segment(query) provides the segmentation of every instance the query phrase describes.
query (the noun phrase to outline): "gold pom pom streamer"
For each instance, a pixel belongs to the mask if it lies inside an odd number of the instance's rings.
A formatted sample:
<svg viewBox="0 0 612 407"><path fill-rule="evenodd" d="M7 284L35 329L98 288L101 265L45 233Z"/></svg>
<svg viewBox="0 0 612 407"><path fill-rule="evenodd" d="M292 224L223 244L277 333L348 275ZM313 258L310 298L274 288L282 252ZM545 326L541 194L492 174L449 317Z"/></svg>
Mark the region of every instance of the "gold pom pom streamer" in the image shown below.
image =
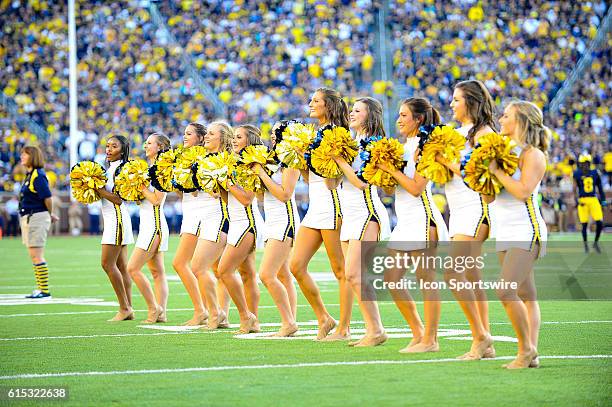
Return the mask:
<svg viewBox="0 0 612 407"><path fill-rule="evenodd" d="M339 178L343 173L332 157L338 156L344 159L350 165L358 154L358 147L357 143L351 136L350 131L342 127L338 126L323 131L322 134L318 135L309 147L309 151L305 155L306 161L310 169L316 174L325 178Z"/></svg>
<svg viewBox="0 0 612 407"><path fill-rule="evenodd" d="M369 184L385 188L391 188L397 185L395 178L385 171L376 168L377 164L384 164L395 169L401 169L404 165L403 157L404 153L404 146L396 139L377 136L364 140L365 146L360 153L360 157L363 161L361 167L357 173L358 177Z"/></svg>
<svg viewBox="0 0 612 407"><path fill-rule="evenodd" d="M173 169L173 178L172 185L179 190L186 193L193 192L198 189L195 183L194 172L193 168L197 161L204 158L208 154L206 149L201 146L194 146L177 151L175 162Z"/></svg>
<svg viewBox="0 0 612 407"><path fill-rule="evenodd" d="M298 151L305 152L312 141L315 137L315 128L313 124L291 123L287 127L283 133L281 142L276 145L274 149L276 156L281 163L290 168L299 169L303 170L307 169L307 164L304 158Z"/></svg>
<svg viewBox="0 0 612 407"><path fill-rule="evenodd" d="M161 153L157 157L154 165L150 167L149 174L153 187L160 191L171 192L175 189L172 184L173 174L173 169L178 151L172 149Z"/></svg>
<svg viewBox="0 0 612 407"><path fill-rule="evenodd" d="M229 182L234 172L237 161L237 155L225 151L213 154L210 154L197 162L195 169L195 177L198 188L206 192L218 192L220 188L227 190L229 186Z"/></svg>
<svg viewBox="0 0 612 407"><path fill-rule="evenodd" d="M120 168L119 173L115 176L113 192L126 201L140 201L144 199L144 196L140 190L144 187L148 187L150 183L148 163L143 160L131 160L124 163Z"/></svg>
<svg viewBox="0 0 612 407"><path fill-rule="evenodd" d="M239 155L239 160L235 170L234 177L236 182L245 190L256 192L263 190L264 185L256 172L251 169L251 165L255 163L260 164L265 171L270 175L277 171L280 166L276 160L273 152L268 151L267 147L263 145L252 145L244 148Z"/></svg>
<svg viewBox="0 0 612 407"><path fill-rule="evenodd" d="M489 172L489 164L495 159L500 169L509 175L513 175L518 167L519 158L514 151L515 143L508 137L503 136L496 133L490 133L479 137L478 144L466 159L462 166L462 174L464 178L464 182L472 189L477 192L487 195L492 195L497 194L502 190L503 186L495 176Z"/></svg>
<svg viewBox="0 0 612 407"><path fill-rule="evenodd" d="M72 167L70 174L70 183L72 190L72 195L77 201L85 204L89 204L102 199L96 189L102 188L106 185L107 179L104 168L98 163L90 161L83 161Z"/></svg>
<svg viewBox="0 0 612 407"><path fill-rule="evenodd" d="M460 153L465 147L466 139L451 126L445 125L441 125L434 128L423 148L416 170L424 177L440 184L444 184L452 178L452 172L445 166L436 161L436 155L439 154L451 163L458 163L460 160Z"/></svg>

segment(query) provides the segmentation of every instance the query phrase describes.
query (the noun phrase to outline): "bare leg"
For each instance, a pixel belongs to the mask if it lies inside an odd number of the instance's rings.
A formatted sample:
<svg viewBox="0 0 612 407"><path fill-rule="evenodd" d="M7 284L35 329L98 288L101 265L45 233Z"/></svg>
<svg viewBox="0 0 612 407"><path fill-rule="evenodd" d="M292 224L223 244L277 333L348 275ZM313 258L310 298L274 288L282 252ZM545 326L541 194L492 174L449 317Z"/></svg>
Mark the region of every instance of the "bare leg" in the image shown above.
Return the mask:
<svg viewBox="0 0 612 407"><path fill-rule="evenodd" d="M294 321L297 320L297 294L296 289L294 283L294 279L289 269L288 257L287 259L282 265L278 275L278 279L283 285L285 287Z"/></svg>
<svg viewBox="0 0 612 407"><path fill-rule="evenodd" d="M225 245L225 237L218 242L199 239L195 251L192 262L193 271L197 279L199 291L202 297L202 301L206 303L207 308L209 312L209 327L214 329L220 315L220 311L215 290L215 281L209 271L213 264L217 262L223 252Z"/></svg>
<svg viewBox="0 0 612 407"><path fill-rule="evenodd" d="M193 318L185 323L187 325L200 325L205 318L206 313L199 289L197 280L191 269L190 264L192 258L198 241L198 237L194 235L183 233L180 238L173 262L173 267L179 276L185 287L194 306L194 314Z"/></svg>
<svg viewBox="0 0 612 407"><path fill-rule="evenodd" d="M133 252L128 264L128 272L145 300L148 308L148 314L147 319L142 322L149 323L156 323L163 310L158 304L151 288L149 281L142 271L143 265L152 258L160 243L160 238L158 235L154 240L150 251L146 251L141 248L136 247Z"/></svg>
<svg viewBox="0 0 612 407"><path fill-rule="evenodd" d="M333 335L340 337L346 337L350 336L350 322L352 313L353 297L353 289L347 281L345 274L345 260L340 240L340 229L334 230L321 230L321 235L328 257L331 268L339 283L340 301L340 316L338 325Z"/></svg>
<svg viewBox="0 0 612 407"><path fill-rule="evenodd" d="M147 263L148 267L151 272L154 282L154 290L157 303L162 307L162 313L158 318L158 322L166 322L168 318L166 314L169 290L165 273L164 260L164 256L163 252L157 252Z"/></svg>
<svg viewBox="0 0 612 407"><path fill-rule="evenodd" d="M117 266L117 261L122 249L121 246L103 244L102 249L101 264L109 279L117 297L119 304L119 311L116 316L109 321L119 321L129 319L133 319L133 310L127 297L124 285L124 280L118 267Z"/></svg>

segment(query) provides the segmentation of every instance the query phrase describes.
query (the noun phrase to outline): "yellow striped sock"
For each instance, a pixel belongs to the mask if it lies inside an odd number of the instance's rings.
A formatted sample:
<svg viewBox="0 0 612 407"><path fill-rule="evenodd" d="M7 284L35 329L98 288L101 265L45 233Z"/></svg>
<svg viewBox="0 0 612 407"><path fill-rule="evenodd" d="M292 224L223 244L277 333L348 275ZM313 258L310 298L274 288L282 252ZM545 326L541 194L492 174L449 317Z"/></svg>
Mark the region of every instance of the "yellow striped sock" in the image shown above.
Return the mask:
<svg viewBox="0 0 612 407"><path fill-rule="evenodd" d="M48 281L48 268L46 262L45 263L35 264L34 267L38 288L42 293L49 294Z"/></svg>

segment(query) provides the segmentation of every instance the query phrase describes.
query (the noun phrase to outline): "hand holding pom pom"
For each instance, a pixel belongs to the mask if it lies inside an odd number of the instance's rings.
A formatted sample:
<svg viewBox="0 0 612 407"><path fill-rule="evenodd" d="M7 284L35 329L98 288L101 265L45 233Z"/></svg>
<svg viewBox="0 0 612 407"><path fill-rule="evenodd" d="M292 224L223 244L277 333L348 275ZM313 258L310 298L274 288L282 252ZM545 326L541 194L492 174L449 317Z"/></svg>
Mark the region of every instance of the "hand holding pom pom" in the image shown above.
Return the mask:
<svg viewBox="0 0 612 407"><path fill-rule="evenodd" d="M514 144L510 138L494 133L490 133L479 138L479 143L462 164L462 173L464 177L464 182L472 189L477 192L487 195L494 195L500 193L503 187L495 175L501 171L509 175L513 175L517 168L519 159L513 150Z"/></svg>
<svg viewBox="0 0 612 407"><path fill-rule="evenodd" d="M341 170L333 157L341 158L350 165L358 154L358 147L356 142L351 136L350 132L346 129L342 127L334 127L320 132L310 145L305 157L309 167L315 174L325 178L338 178L343 174Z"/></svg>
<svg viewBox="0 0 612 407"><path fill-rule="evenodd" d="M274 150L276 156L281 163L288 167L302 170L307 168L307 164L304 158L304 152L315 136L315 130L314 125L298 123L290 123L283 133L281 142L276 144Z"/></svg>
<svg viewBox="0 0 612 407"><path fill-rule="evenodd" d="M444 184L452 178L453 174L443 163L458 163L460 159L460 153L465 147L466 139L451 126L443 125L439 125L434 127L423 146L416 169L422 176L440 184Z"/></svg>
<svg viewBox="0 0 612 407"><path fill-rule="evenodd" d="M113 191L125 201L140 201L144 199L142 191L144 189L150 184L148 164L143 160L130 160L119 167L119 171L115 178Z"/></svg>
<svg viewBox="0 0 612 407"><path fill-rule="evenodd" d="M84 161L79 163L78 163L71 169L70 176L70 183L72 190L73 197L79 202L86 204L89 204L102 199L97 191L106 185L107 179L104 168L98 163L90 161Z"/></svg>
<svg viewBox="0 0 612 407"><path fill-rule="evenodd" d="M208 156L198 161L195 170L195 178L199 189L209 193L218 193L221 188L228 190L230 179L235 169L237 158L235 155L226 151L208 155Z"/></svg>
<svg viewBox="0 0 612 407"><path fill-rule="evenodd" d="M167 192L171 192L175 189L172 184L173 176L173 169L177 156L180 155L179 150L171 150L173 149L160 153L157 157L153 166L150 167L149 174L153 187L160 191Z"/></svg>
<svg viewBox="0 0 612 407"><path fill-rule="evenodd" d="M193 168L197 160L204 158L208 154L206 149L201 146L193 146L182 150L177 154L174 166L173 167L173 178L172 185L181 191L187 193L196 191L199 188L195 185Z"/></svg>
<svg viewBox="0 0 612 407"><path fill-rule="evenodd" d="M397 182L391 173L402 168L404 164L403 159L404 149L402 144L398 140L389 138L383 138L379 136L374 136L362 141L365 146L360 153L362 160L362 164L357 174L360 179L370 184L385 188L392 188L396 186Z"/></svg>

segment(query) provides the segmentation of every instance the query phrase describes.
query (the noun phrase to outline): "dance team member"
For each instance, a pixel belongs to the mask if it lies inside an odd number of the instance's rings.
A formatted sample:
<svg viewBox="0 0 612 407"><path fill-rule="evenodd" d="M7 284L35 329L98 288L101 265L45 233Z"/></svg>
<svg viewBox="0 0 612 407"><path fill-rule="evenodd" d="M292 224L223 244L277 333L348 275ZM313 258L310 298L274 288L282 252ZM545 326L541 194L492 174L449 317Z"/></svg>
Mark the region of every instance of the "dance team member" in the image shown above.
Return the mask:
<svg viewBox="0 0 612 407"><path fill-rule="evenodd" d="M397 223L391 235L389 245L390 255L395 256L400 252L408 252L412 259L421 256L436 256L436 241L448 241L448 231L438 207L433 202L431 188L432 182L416 172L416 164L419 153L419 127L424 126L432 126L440 123L440 115L425 98L410 98L403 101L400 106L397 124L401 139L405 140L404 147L404 159L406 163L403 171L381 164L377 166L393 176L398 183L395 192L395 208ZM424 288L423 292L424 302L424 312L426 324L424 328L415 303L407 290L401 289L390 290L395 303L411 329L413 339L400 353L438 352L439 348L437 337L441 308L438 290ZM420 264L416 271L416 276L419 281L432 282L436 279L435 271ZM407 269L393 269L385 273L385 281L399 282L405 275Z"/></svg>
<svg viewBox="0 0 612 407"><path fill-rule="evenodd" d="M145 299L148 309L148 316L144 323L167 322L166 314L168 294L168 285L166 280L164 262L164 252L168 251L169 230L163 209L167 194L151 186L142 188L143 200L139 203L140 216L139 231L135 246L127 266L128 271L132 279ZM150 166L153 165L158 154L170 149L171 145L169 138L159 133L153 133L146 140L144 146L145 155ZM154 281L155 295L151 287L149 281L141 270L146 262Z"/></svg>
<svg viewBox="0 0 612 407"><path fill-rule="evenodd" d="M196 278L195 267L192 271L194 253L199 242L198 238L203 231L203 214L208 205L208 194L197 191L189 193L177 192L181 200L183 215L181 226L179 242L172 265L179 276L188 293L194 307L194 316L183 325L192 326L202 325L208 321L208 312L205 306L205 298L200 290L204 288L205 280ZM202 145L207 131L204 125L197 123L189 123L184 130L183 143L184 148Z"/></svg>
<svg viewBox="0 0 612 407"><path fill-rule="evenodd" d="M346 162L341 156L332 157L344 174L341 185L340 203L343 213L350 214L350 221L343 222L340 233L340 239L345 260L345 270L346 278L358 301L361 312L365 319L366 333L359 341L349 342L349 346L361 347L376 346L384 343L387 339L382 323L378 306L373 293L367 293L367 288L362 285L361 272L361 241L368 241L372 242L387 238L390 233L390 226L388 214L378 195L376 187L361 180L356 174L362 163L359 154L351 165ZM363 150L362 141L374 136L387 137L383 125L383 108L380 102L370 97L356 99L349 116L349 124L359 145ZM350 339L350 333L337 332L322 340L345 340ZM328 181L328 185L334 185Z"/></svg>
<svg viewBox="0 0 612 407"><path fill-rule="evenodd" d="M106 169L107 182L105 186L97 190L101 198L102 205L103 227L101 264L109 279L119 302L119 311L110 321L134 320L131 298L131 279L127 269L127 245L134 243L131 221L128 209L119 196L112 192L114 185L114 178L121 164L127 161L129 157L129 141L122 135L113 135L107 140L106 151L107 171Z"/></svg>
<svg viewBox="0 0 612 407"><path fill-rule="evenodd" d="M330 315L323 304L318 287L307 271L308 264L321 245L324 244L332 270L339 282L340 294L340 318L338 326L335 332L338 337L346 337L350 335L349 327L353 300L353 293L345 278L344 267L344 259L340 242L340 231L342 220L338 191L328 189L323 178L308 170L302 172L302 176L309 186L308 194L309 200L309 207L295 239L295 248L290 260L290 269L297 281L304 295L315 312L319 326L317 341L325 338L336 325L336 321ZM341 126L348 129L348 107L338 91L328 88L319 88L313 95L309 104L310 110L310 117L319 121L319 132L335 126Z"/></svg>
<svg viewBox="0 0 612 407"><path fill-rule="evenodd" d="M295 200L295 187L300 175L299 170L281 166L271 176L257 163L254 168L266 189L264 194L265 232L265 247L259 270L259 277L269 292L279 311L282 323L281 328L274 336L284 337L291 336L299 329L296 322L297 296L293 280L289 271L288 262L289 257L300 221ZM282 121L274 125L271 135L271 148L281 141L283 132L290 122Z"/></svg>
<svg viewBox="0 0 612 407"><path fill-rule="evenodd" d="M22 240L27 249L33 265L37 288L31 294L25 297L30 299L51 298L48 282L48 267L44 255L44 251L51 223L60 219L52 213L52 196L46 174L44 170L44 158L41 150L35 146L25 146L21 151L21 164L25 167L27 172L19 194L19 211Z"/></svg>
<svg viewBox="0 0 612 407"><path fill-rule="evenodd" d="M490 164L488 169L500 181L504 188L494 199L495 215L500 225L496 235L498 253L501 266L501 280L518 283L518 289L507 288L498 290L498 295L508 315L518 339L518 353L515 360L503 367L515 369L539 366L537 350L540 324L541 320L533 269L535 260L545 254L545 246L547 239L547 228L539 209L538 196L540 184L545 174L547 154L551 132L543 123L543 112L533 103L525 101L512 101L505 109L500 121L502 134L511 137L517 144L515 151L519 158L518 169L511 177L500 169L494 159Z"/></svg>
<svg viewBox="0 0 612 407"><path fill-rule="evenodd" d="M488 204L482 196L466 186L460 174L460 164L450 163L438 154L437 160L451 170L454 174L450 181L445 184L445 193L450 211L449 232L452 241L461 243L451 244L449 255L463 258L470 257L475 258L481 255L482 243L488 238L491 225ZM469 153L477 143L479 136L494 132L495 125L493 116L495 111L493 99L483 83L475 80L459 82L455 88L450 106L453 112L453 117L462 124L457 131L466 137L465 149L460 152L462 157ZM470 351L458 358L469 360L495 357L495 351L492 345L488 315L488 299L483 289L473 289L452 290L469 322L473 339ZM454 279L458 282L477 281L481 280L482 273L476 266L461 272L448 269L444 277L449 281Z"/></svg>
<svg viewBox="0 0 612 407"><path fill-rule="evenodd" d="M238 310L240 318L240 328L238 333L242 334L259 331L257 318L255 314L257 310L259 297L259 291L256 286L255 269L250 280L255 286L255 293L252 287L245 287L250 292L248 303L242 286L234 273L238 267L247 260L248 256L254 255L257 231L254 212L253 201L255 197L254 192L244 190L240 185L230 182L227 191L222 191L221 195L227 204L230 223L227 238L227 244L219 261L218 270L219 277L227 289ZM233 150L236 154L249 145L262 145L259 129L250 125L244 125L236 129L232 143ZM232 131L230 125L226 125L228 131Z"/></svg>

